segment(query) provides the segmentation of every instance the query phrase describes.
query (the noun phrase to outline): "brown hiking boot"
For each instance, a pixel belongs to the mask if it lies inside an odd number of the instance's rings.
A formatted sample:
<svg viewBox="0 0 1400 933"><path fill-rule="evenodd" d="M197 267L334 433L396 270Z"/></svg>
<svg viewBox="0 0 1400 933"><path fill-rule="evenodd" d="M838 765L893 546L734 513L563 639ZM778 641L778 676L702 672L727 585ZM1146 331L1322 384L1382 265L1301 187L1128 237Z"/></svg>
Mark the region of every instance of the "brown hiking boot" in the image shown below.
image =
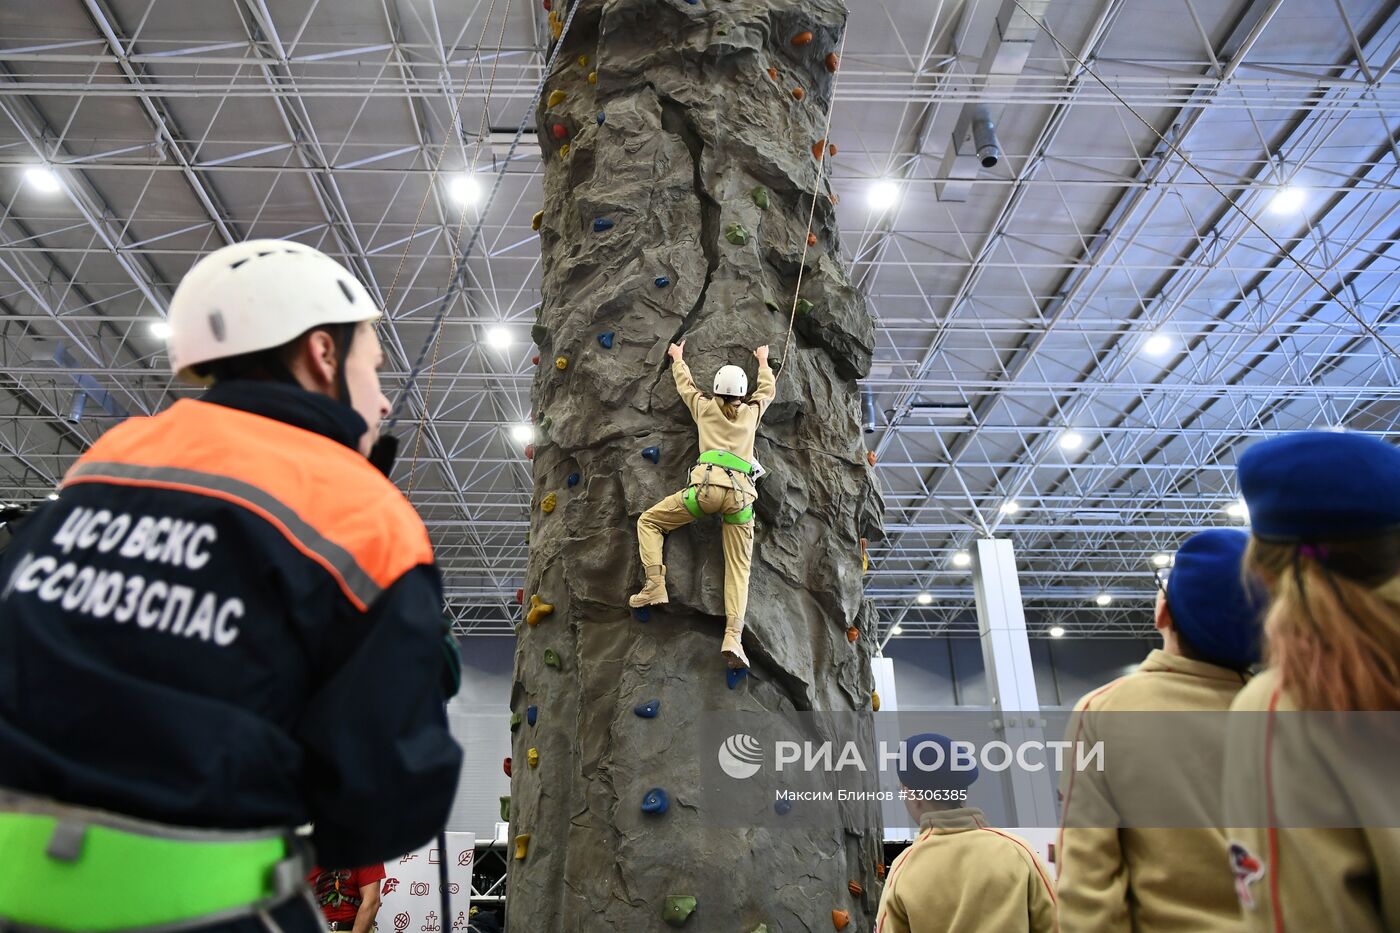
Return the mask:
<svg viewBox="0 0 1400 933"><path fill-rule="evenodd" d="M665 565L659 565L646 568L647 581L641 591L629 599L629 604L633 609L652 605L668 603L668 595L665 582Z"/></svg>
<svg viewBox="0 0 1400 933"><path fill-rule="evenodd" d="M749 662L742 648L741 637L743 629L743 621L729 620L726 625L721 651L730 669L745 669L749 668Z"/></svg>

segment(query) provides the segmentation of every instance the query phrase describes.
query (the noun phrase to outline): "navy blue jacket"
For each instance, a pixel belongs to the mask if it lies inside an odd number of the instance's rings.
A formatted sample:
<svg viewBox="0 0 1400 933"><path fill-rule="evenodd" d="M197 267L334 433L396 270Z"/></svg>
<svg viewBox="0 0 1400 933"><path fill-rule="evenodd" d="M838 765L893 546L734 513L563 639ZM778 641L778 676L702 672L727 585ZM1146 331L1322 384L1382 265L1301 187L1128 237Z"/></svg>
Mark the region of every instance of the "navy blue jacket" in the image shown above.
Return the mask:
<svg viewBox="0 0 1400 933"><path fill-rule="evenodd" d="M365 423L348 407L291 385L234 381L151 418L131 419L105 434L70 472L59 498L28 519L0 563L0 786L174 825L234 829L315 824L314 842L323 867L353 867L394 857L426 843L445 823L458 779L462 753L448 731L443 703L455 689L458 668L426 531L401 494L353 449Z"/></svg>

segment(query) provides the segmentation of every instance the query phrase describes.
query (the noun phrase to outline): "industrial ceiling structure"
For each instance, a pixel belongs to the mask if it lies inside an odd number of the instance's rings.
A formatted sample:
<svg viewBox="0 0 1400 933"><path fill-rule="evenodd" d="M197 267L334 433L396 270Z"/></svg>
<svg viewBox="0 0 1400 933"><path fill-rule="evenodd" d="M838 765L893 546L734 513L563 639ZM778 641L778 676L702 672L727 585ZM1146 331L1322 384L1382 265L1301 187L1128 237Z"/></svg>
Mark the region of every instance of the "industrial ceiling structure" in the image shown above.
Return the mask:
<svg viewBox="0 0 1400 933"><path fill-rule="evenodd" d="M871 543L869 587L886 629L907 637L975 632L968 548L981 535L1013 540L1032 635L1135 637L1150 629L1153 571L1191 531L1247 521L1232 481L1235 458L1254 439L1277 431L1331 427L1393 435L1399 414L1400 3L1367 0L849 0L852 12L832 122L842 250L877 317L876 365L865 383L867 438L887 505L885 541ZM0 0L0 501L42 501L87 444L122 417L156 412L185 391L169 377L161 327L175 284L203 252L249 237L293 237L342 259L385 307L386 387L395 399L425 346L427 365L404 406L402 462L393 477L427 521L445 576L449 606L462 633L510 635L525 564L531 481L526 445L540 253L530 224L543 188L532 112L549 52L547 13L527 0ZM679 7L703 18L709 0Z"/></svg>

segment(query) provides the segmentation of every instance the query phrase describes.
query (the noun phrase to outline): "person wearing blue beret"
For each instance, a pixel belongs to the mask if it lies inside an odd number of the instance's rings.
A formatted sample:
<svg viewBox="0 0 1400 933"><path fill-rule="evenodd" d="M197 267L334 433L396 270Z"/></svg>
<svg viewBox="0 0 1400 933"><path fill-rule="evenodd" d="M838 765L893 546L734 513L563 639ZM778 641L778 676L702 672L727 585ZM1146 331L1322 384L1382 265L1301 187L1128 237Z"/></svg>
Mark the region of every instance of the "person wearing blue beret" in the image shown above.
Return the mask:
<svg viewBox="0 0 1400 933"><path fill-rule="evenodd" d="M911 736L901 743L900 783L910 817L919 824L919 838L892 863L881 898L875 931L883 933L1054 933L1056 921L1054 897L1049 871L1025 840L989 826L981 810L967 805L968 790L980 774L969 749L936 732Z"/></svg>
<svg viewBox="0 0 1400 933"><path fill-rule="evenodd" d="M1264 624L1266 668L1233 701L1225 779L1225 804L1231 827L1233 876L1248 930L1400 931L1400 830L1393 816L1400 725L1393 713L1400 710L1400 449L1375 437L1349 432L1320 431L1288 434L1253 444L1238 460L1238 484L1249 511L1252 538L1247 562L1268 585L1271 599Z"/></svg>
<svg viewBox="0 0 1400 933"><path fill-rule="evenodd" d="M1225 712L1249 678L1248 670L1259 659L1260 621L1266 598L1262 588L1247 581L1241 570L1249 536L1238 529L1209 529L1189 537L1177 550L1169 572L1159 571L1154 624L1163 641L1135 671L1079 699L1069 724L1067 740L1089 749L1102 740L1106 749L1104 769L1064 770L1061 777L1061 827L1056 853L1061 932L1066 933L1220 931L1239 929L1240 911L1231 880L1217 871L1227 861L1229 843L1223 828L1220 785L1225 755Z"/></svg>

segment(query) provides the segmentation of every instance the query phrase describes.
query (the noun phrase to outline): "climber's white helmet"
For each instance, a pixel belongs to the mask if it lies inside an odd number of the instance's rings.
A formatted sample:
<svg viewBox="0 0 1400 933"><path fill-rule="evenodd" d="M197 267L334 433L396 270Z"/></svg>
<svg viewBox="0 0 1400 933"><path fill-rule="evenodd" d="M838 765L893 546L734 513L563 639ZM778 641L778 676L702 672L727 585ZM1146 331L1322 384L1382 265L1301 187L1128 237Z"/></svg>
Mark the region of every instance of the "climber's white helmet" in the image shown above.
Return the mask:
<svg viewBox="0 0 1400 933"><path fill-rule="evenodd" d="M191 369L200 364L282 346L315 326L377 320L381 312L359 280L339 263L314 248L293 241L261 239L224 246L197 262L179 284L170 304L168 349L172 371L183 380L198 384L204 382Z"/></svg>
<svg viewBox="0 0 1400 933"><path fill-rule="evenodd" d="M740 367L732 365L725 365L718 370L715 376L713 387L713 394L718 395L741 397L747 395L748 385L747 376L744 370Z"/></svg>

